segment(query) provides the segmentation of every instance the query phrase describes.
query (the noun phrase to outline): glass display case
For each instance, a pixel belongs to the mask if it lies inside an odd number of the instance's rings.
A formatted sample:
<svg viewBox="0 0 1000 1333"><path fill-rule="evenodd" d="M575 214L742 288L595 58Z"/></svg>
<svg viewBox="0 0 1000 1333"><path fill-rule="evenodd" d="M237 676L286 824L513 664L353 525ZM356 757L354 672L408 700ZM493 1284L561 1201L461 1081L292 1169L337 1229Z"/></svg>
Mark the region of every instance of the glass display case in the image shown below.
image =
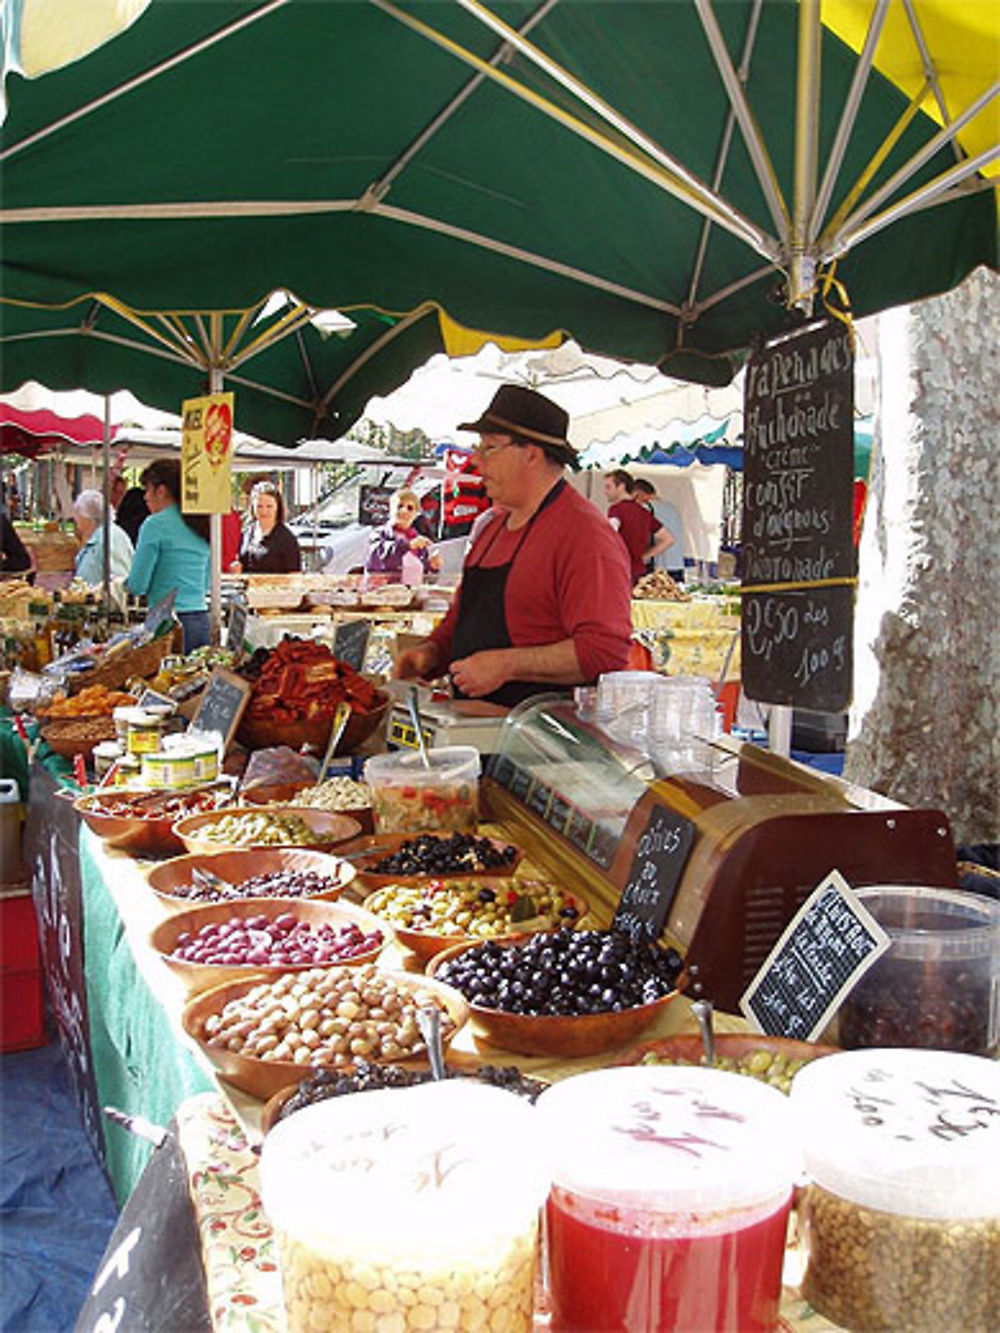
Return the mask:
<svg viewBox="0 0 1000 1333"><path fill-rule="evenodd" d="M664 939L683 953L692 989L708 995L718 1007L736 1012L740 996L801 904L830 871L837 868L852 886L891 882L953 886L957 880L954 847L946 816L938 811L908 809L869 791L726 736L707 742L688 736L680 749L643 754L580 715L569 699L545 696L520 704L505 721L483 785L487 810L536 861L569 889L583 894L600 924L609 925L645 854L646 872L670 881L658 884ZM652 830L684 828L687 835L673 859L646 855Z"/></svg>

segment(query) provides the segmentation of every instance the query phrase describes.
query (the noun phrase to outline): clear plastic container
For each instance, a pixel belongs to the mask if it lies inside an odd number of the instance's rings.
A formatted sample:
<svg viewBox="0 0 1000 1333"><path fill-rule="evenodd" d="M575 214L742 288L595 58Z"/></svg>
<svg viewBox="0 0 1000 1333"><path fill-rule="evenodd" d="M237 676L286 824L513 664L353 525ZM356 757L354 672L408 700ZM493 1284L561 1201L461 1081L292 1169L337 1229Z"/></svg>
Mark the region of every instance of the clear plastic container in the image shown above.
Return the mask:
<svg viewBox="0 0 1000 1333"><path fill-rule="evenodd" d="M261 1162L261 1197L277 1237L289 1333L326 1329L498 1329L531 1333L539 1210L549 1186L543 1158L534 1150L533 1107L509 1093L463 1080L336 1098L308 1108L278 1124L265 1139Z"/></svg>
<svg viewBox="0 0 1000 1333"><path fill-rule="evenodd" d="M791 1106L801 1127L808 1183L799 1205L808 1255L802 1293L814 1308L838 1325L853 1330L905 1330L910 1333L995 1333L1000 1315L1000 1066L990 1060L951 1052L904 1049L867 1049L835 1054L802 1068L791 1087Z"/></svg>
<svg viewBox="0 0 1000 1333"><path fill-rule="evenodd" d="M571 1077L550 1088L536 1105L541 1140L551 1155L553 1182L547 1209L548 1274L554 1328L580 1333L607 1330L650 1333L714 1330L718 1333L759 1333L777 1327L783 1259L792 1189L800 1164L786 1098L780 1092L741 1076L705 1068L660 1066L610 1069Z"/></svg>
<svg viewBox="0 0 1000 1333"><path fill-rule="evenodd" d="M474 828L478 819L479 752L472 746L429 748L430 769L424 766L420 754L414 751L398 751L372 757L365 763L364 778L371 790L375 831L383 833L405 833L436 830L465 831Z"/></svg>
<svg viewBox="0 0 1000 1333"><path fill-rule="evenodd" d="M838 1013L839 1043L845 1047L922 1047L993 1056L1000 1046L1000 902L952 890L900 885L882 885L857 890L859 899L890 936L891 946L865 974L845 998Z"/></svg>

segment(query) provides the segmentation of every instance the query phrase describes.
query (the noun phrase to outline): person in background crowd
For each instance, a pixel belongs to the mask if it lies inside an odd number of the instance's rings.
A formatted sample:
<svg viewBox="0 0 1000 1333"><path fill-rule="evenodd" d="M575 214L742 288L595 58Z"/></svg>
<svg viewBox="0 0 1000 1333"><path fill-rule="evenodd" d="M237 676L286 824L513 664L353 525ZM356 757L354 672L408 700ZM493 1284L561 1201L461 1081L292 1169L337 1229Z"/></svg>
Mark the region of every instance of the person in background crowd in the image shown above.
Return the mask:
<svg viewBox="0 0 1000 1333"><path fill-rule="evenodd" d="M625 469L617 469L604 476L605 495L609 503L608 519L623 541L629 556L633 585L646 571L647 564L670 545L673 539L648 508L639 503L633 496L634 480Z"/></svg>
<svg viewBox="0 0 1000 1333"><path fill-rule="evenodd" d="M181 490L180 464L173 460L159 460L149 465L141 475L145 500L151 515L142 524L127 587L131 593L145 597L151 607L176 590L175 610L184 632L183 651L187 653L210 642L210 623L207 606L210 567L209 524L207 516L182 514L179 505Z"/></svg>
<svg viewBox="0 0 1000 1333"><path fill-rule="evenodd" d="M649 563L648 570L652 571L656 567L662 567L676 583L684 580L684 557L685 543L683 522L679 510L672 502L660 498L651 483L643 478L636 478L634 484L634 497L637 502L647 507L669 533L673 540Z"/></svg>
<svg viewBox="0 0 1000 1333"><path fill-rule="evenodd" d="M31 569L31 558L8 516L6 512L0 511L0 574L22 573Z"/></svg>
<svg viewBox="0 0 1000 1333"><path fill-rule="evenodd" d="M533 695L596 680L601 673L626 667L631 635L629 567L625 548L598 510L565 482L564 466L578 467L577 453L567 440L568 414L542 394L518 385L502 385L480 418L459 428L479 432L478 461L488 495L498 511L484 524L465 560L460 587L447 615L428 638L397 655L394 672L398 678L431 677L449 670L457 696L480 698L509 708Z"/></svg>
<svg viewBox="0 0 1000 1333"><path fill-rule="evenodd" d="M133 546L137 543L139 530L142 524L149 515L149 510L142 486L128 487L122 474L115 474L110 484L110 497L115 523L127 533Z"/></svg>
<svg viewBox="0 0 1000 1333"><path fill-rule="evenodd" d="M300 571L302 566L299 543L286 524L284 501L279 489L272 481L257 482L251 492L250 507L252 519L244 530L238 558L228 566L231 573L287 573Z"/></svg>
<svg viewBox="0 0 1000 1333"><path fill-rule="evenodd" d="M75 498L73 505L74 522L81 544L74 561L74 573L76 577L93 586L102 584L104 576L104 496L98 490L84 490ZM110 526L110 578L123 578L128 575L134 555L133 545L126 532L113 522Z"/></svg>
<svg viewBox="0 0 1000 1333"><path fill-rule="evenodd" d="M440 558L432 550L430 539L417 531L416 521L420 513L420 501L415 491L403 488L392 496L389 522L371 531L365 573L386 574L398 581L402 575L404 558L409 552L419 558L425 574L440 568Z"/></svg>

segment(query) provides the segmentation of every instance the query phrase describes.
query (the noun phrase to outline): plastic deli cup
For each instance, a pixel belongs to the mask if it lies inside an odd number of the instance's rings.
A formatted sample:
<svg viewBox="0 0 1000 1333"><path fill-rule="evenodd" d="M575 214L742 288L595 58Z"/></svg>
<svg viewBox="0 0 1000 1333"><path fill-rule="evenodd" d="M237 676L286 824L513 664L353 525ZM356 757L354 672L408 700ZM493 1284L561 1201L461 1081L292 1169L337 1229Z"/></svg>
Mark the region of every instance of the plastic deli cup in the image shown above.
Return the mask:
<svg viewBox="0 0 1000 1333"><path fill-rule="evenodd" d="M1000 1047L1000 902L972 894L943 889L900 885L882 885L857 890L859 899L890 936L890 947L845 997L838 1014L839 1043L845 1047L920 1047L985 1055L995 1055Z"/></svg>
<svg viewBox="0 0 1000 1333"><path fill-rule="evenodd" d="M834 1054L801 1070L791 1089L791 1105L802 1127L808 1184L800 1204L808 1255L802 1295L836 1325L855 1330L905 1330L909 1333L996 1330L1000 1313L1000 1067L992 1060L949 1052L906 1049L871 1049Z"/></svg>
<svg viewBox="0 0 1000 1333"><path fill-rule="evenodd" d="M747 1078L710 1069L663 1066L613 1069L571 1077L550 1088L536 1106L540 1136L549 1154L554 1182L547 1206L548 1273L554 1328L580 1333L614 1329L637 1333L705 1331L751 1333L773 1329L778 1323L782 1265L793 1183L801 1164L785 1095Z"/></svg>
<svg viewBox="0 0 1000 1333"><path fill-rule="evenodd" d="M398 751L372 757L365 762L364 777L371 790L375 832L388 833L441 830L464 831L474 828L478 818L478 784L480 765L479 752L471 745L428 749L429 768L425 766L419 753Z"/></svg>
<svg viewBox="0 0 1000 1333"><path fill-rule="evenodd" d="M471 1083L446 1082L335 1099L315 1105L278 1124L265 1139L261 1162L262 1202L276 1232L289 1333L320 1329L499 1329L529 1333L533 1326L534 1281L539 1209L548 1188L548 1176L533 1146L533 1108L507 1092Z"/></svg>

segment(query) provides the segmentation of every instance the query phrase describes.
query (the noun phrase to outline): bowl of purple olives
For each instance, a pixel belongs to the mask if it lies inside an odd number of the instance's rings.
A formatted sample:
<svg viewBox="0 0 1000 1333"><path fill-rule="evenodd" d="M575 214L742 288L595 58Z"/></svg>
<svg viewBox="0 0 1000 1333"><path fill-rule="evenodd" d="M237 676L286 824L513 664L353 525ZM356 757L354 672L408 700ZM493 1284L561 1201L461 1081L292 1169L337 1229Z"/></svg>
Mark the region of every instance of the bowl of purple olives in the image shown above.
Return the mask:
<svg viewBox="0 0 1000 1333"><path fill-rule="evenodd" d="M371 889L392 885L426 883L429 878L483 876L511 876L524 854L516 845L470 832L423 832L403 835L378 835L356 840L348 848L365 887Z"/></svg>
<svg viewBox="0 0 1000 1333"><path fill-rule="evenodd" d="M364 909L349 903L271 899L263 898L211 903L173 914L157 925L150 934L150 945L193 992L257 973L270 975L319 967L358 965L374 961L393 936L393 930Z"/></svg>
<svg viewBox="0 0 1000 1333"><path fill-rule="evenodd" d="M334 900L355 880L356 872L352 864L331 854L301 849L258 848L253 850L224 850L179 856L155 866L147 872L147 881L156 894L172 909L249 898L268 898Z"/></svg>
<svg viewBox="0 0 1000 1333"><path fill-rule="evenodd" d="M471 1030L476 1038L500 1049L525 1054L579 1057L606 1052L625 1045L651 1025L678 994L676 985L683 963L676 950L616 930L564 930L456 946L436 956L428 973L463 994L469 1006Z"/></svg>

